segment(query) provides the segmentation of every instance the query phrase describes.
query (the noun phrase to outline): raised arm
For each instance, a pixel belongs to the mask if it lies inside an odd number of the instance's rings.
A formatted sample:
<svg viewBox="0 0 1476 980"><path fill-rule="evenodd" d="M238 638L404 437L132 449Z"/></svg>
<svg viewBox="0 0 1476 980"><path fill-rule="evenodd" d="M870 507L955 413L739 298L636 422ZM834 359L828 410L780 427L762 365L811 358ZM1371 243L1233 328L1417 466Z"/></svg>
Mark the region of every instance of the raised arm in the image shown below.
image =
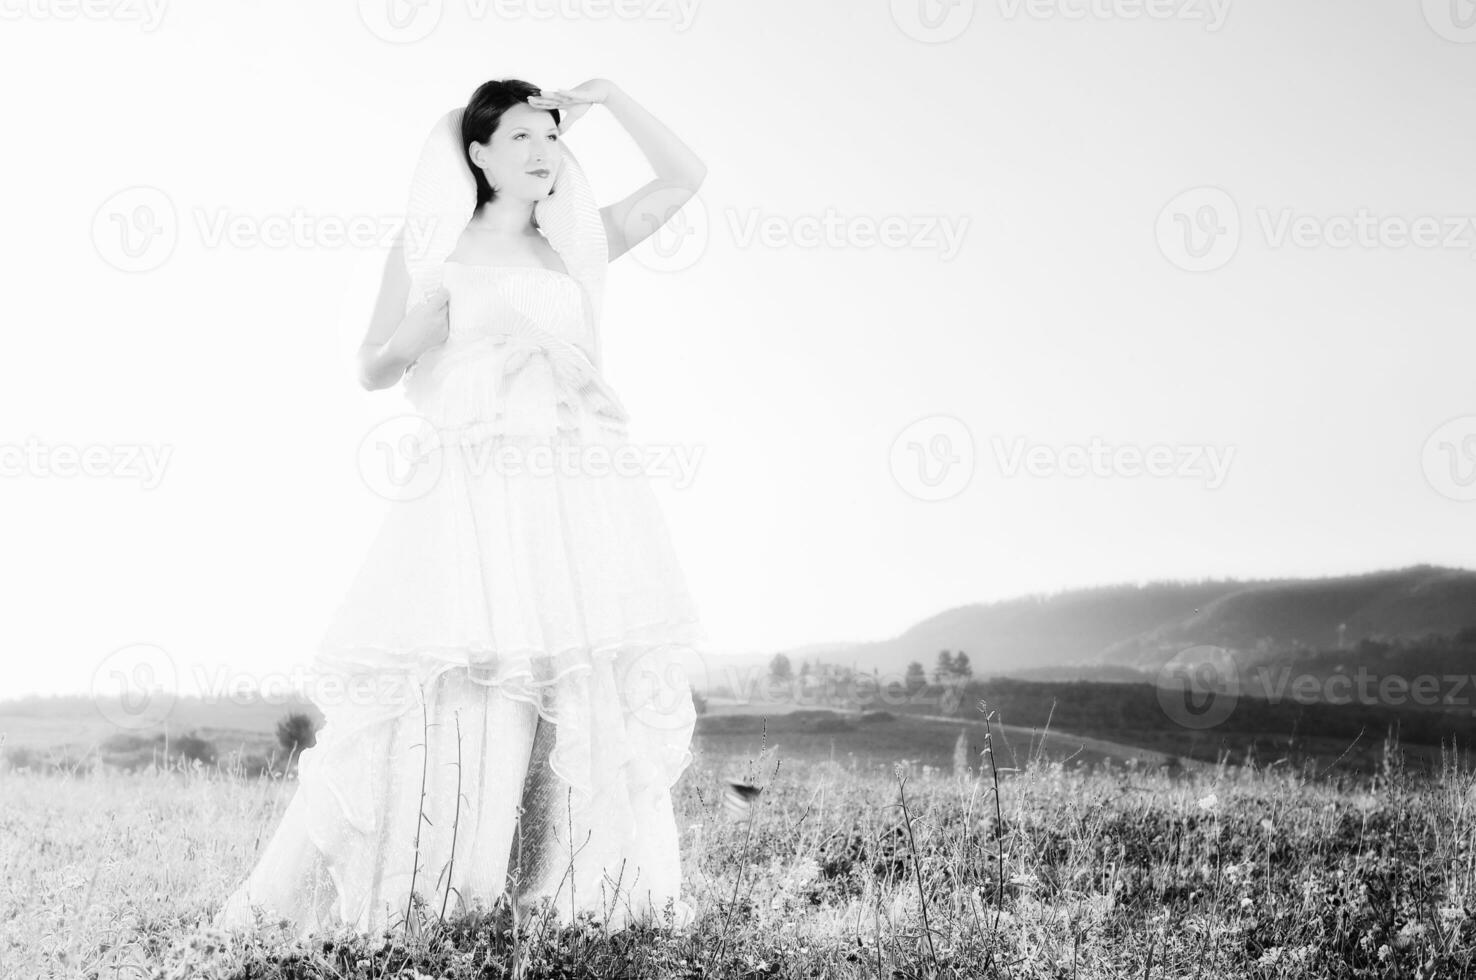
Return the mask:
<svg viewBox="0 0 1476 980"><path fill-rule="evenodd" d="M707 167L677 135L614 83L606 79L592 79L570 90L543 94L546 98L531 99L529 104L539 108L554 107L566 112L583 104L597 103L605 105L636 143L656 174L655 178L622 200L600 209L611 262L656 232L696 193L707 173ZM565 122L564 129L581 113L575 110Z"/></svg>

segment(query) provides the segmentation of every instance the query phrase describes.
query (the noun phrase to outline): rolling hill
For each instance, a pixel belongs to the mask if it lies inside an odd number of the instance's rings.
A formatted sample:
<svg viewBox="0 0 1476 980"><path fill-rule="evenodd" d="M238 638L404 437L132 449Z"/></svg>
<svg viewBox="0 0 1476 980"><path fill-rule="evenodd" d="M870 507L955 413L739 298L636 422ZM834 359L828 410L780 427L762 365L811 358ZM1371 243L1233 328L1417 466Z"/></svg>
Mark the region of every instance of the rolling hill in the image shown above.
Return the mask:
<svg viewBox="0 0 1476 980"><path fill-rule="evenodd" d="M1186 647L1208 643L1266 660L1283 653L1351 646L1362 640L1414 639L1430 633L1451 634L1476 626L1476 571L1421 565L1401 569L1317 579L1229 580L1114 585L969 605L938 613L890 640L830 648L822 660L899 677L913 660L931 668L940 650L965 651L976 675L1119 680L1154 672ZM804 651L790 651L791 656L803 659Z"/></svg>

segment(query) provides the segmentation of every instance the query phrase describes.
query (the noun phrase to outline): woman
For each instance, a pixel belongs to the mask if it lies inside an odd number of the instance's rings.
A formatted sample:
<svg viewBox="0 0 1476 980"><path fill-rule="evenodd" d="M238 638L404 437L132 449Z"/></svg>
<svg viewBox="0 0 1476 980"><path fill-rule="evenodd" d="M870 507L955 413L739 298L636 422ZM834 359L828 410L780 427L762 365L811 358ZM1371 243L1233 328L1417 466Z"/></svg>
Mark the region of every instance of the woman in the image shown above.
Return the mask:
<svg viewBox="0 0 1476 980"><path fill-rule="evenodd" d="M418 163L401 237L387 261L378 302L359 357L362 384L373 390L402 382L420 423L410 451L416 491L394 504L315 655L313 698L327 720L300 760L300 785L258 864L215 917L217 926L249 925L258 906L270 921L289 920L301 936L346 925L366 935L505 900L522 912L539 906L566 922L585 912L616 928L643 917L687 919L680 893L679 843L670 789L689 762L694 710L685 666L706 640L646 475L608 465L629 444L624 409L600 373L598 321L606 265L655 231L701 184L706 168L679 139L614 84L598 78L566 91L544 92L520 80L489 81L434 126ZM594 104L604 104L631 134L658 175L622 202L600 209L563 135Z"/></svg>

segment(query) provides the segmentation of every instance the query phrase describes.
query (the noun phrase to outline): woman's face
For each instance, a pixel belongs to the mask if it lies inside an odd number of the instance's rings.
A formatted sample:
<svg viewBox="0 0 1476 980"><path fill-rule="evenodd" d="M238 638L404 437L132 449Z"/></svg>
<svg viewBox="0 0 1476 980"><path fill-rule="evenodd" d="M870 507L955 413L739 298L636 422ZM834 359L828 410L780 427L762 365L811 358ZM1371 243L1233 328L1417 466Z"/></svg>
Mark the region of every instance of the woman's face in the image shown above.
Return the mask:
<svg viewBox="0 0 1476 980"><path fill-rule="evenodd" d="M498 194L526 200L538 200L546 197L553 186L562 159L562 148L551 111L533 109L524 102L506 109L488 143L470 143L468 149L471 160L482 169L489 184Z"/></svg>

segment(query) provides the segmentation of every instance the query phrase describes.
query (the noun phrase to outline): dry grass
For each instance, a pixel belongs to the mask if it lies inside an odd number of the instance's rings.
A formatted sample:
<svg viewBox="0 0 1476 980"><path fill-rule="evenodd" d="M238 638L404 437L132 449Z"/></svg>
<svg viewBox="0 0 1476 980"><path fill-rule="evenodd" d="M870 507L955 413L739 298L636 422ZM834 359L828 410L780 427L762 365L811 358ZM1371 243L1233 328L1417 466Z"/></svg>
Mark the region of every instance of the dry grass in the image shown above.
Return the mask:
<svg viewBox="0 0 1476 980"><path fill-rule="evenodd" d="M684 977L1227 978L1464 977L1476 952L1476 846L1476 775L1451 760L1435 777L1406 776L1392 760L1379 777L1318 779L1312 771L1225 766L1174 775L1133 765L1073 770L1042 760L1020 772L983 767L960 775L785 759L761 796L752 824L736 824L725 814L719 791L730 760L703 756L682 781L678 802L689 899L699 914L687 931L632 930L609 937L593 926L560 930L535 921L518 932L498 913L452 921L443 933L377 943L331 940L284 945L270 929L244 944L201 925L250 865L295 789L291 780L245 779L205 766L146 772L0 773L0 848L6 889L0 911L0 973L5 977L407 977Z"/></svg>

